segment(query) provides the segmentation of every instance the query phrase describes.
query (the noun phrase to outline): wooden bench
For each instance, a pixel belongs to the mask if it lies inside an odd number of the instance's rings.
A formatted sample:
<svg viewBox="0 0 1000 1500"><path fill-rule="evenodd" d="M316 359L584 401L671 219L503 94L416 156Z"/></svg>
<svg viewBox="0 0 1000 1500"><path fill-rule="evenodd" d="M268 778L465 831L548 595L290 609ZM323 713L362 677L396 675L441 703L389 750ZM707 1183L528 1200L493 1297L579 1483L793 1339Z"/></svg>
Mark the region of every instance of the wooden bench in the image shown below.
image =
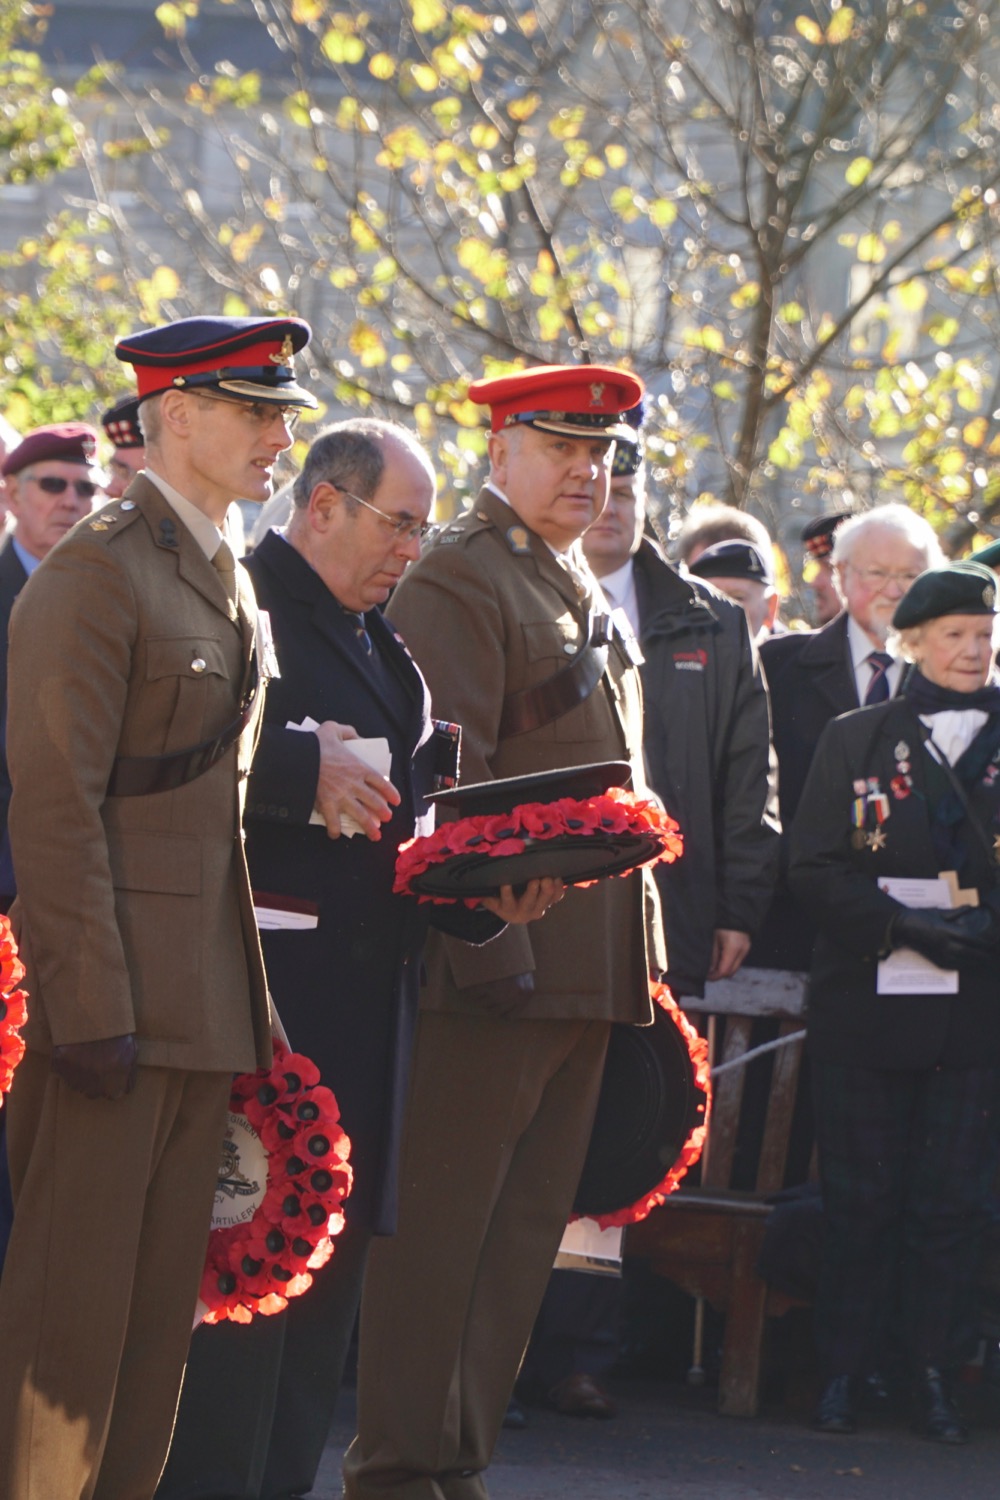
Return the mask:
<svg viewBox="0 0 1000 1500"><path fill-rule="evenodd" d="M803 1048L802 1039L774 1048L757 1160L749 1165L753 1188L735 1189L733 1182L749 1069L768 1066L764 1056L739 1065L750 1047L754 1020L775 1018L778 1038L802 1031L807 975L745 968L734 979L708 984L704 1000L685 1000L684 1009L709 1037L710 1065L724 1068L713 1080L713 1106L698 1182L685 1182L664 1204L626 1232L625 1254L647 1259L652 1269L726 1315L720 1378L719 1411L729 1415L757 1415L766 1317L787 1311L794 1299L770 1292L755 1270L770 1207L763 1199L783 1187ZM748 1163L741 1163L745 1182Z"/></svg>

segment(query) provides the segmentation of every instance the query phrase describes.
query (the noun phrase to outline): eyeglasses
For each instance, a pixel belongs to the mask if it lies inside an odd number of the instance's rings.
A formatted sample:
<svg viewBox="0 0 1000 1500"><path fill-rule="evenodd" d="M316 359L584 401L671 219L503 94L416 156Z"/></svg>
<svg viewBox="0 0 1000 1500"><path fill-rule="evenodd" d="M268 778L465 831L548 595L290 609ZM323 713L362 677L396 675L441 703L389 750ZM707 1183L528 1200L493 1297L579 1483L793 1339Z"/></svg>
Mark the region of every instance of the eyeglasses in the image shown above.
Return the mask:
<svg viewBox="0 0 1000 1500"><path fill-rule="evenodd" d="M38 477L24 474L23 478L30 478L44 493L55 496L63 494L68 488L72 487L81 499L92 499L101 488L98 484L90 480L68 480L64 477L47 475Z"/></svg>
<svg viewBox="0 0 1000 1500"><path fill-rule="evenodd" d="M891 581L906 589L910 587L920 575L919 571L891 571L876 567L861 568L851 563L847 563L858 576L872 588L881 590Z"/></svg>
<svg viewBox="0 0 1000 1500"><path fill-rule="evenodd" d="M293 431L302 412L299 407L261 401L257 402L237 400L203 391L194 390L187 392L203 400L218 404L226 404L238 408L254 428L262 431L267 429L279 418L289 432Z"/></svg>
<svg viewBox="0 0 1000 1500"><path fill-rule="evenodd" d="M362 498L329 480L332 486L349 499L354 501L373 513L386 525L390 528L397 538L406 542L425 539L433 528L430 522L418 522L407 516L398 517L389 515Z"/></svg>

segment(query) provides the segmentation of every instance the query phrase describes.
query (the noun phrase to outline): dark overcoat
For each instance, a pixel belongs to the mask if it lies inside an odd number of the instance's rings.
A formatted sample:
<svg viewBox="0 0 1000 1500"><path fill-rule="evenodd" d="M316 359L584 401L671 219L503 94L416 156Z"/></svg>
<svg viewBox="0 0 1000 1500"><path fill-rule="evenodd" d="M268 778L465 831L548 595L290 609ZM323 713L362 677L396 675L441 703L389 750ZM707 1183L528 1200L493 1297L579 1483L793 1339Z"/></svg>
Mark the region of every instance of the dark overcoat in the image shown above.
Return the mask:
<svg viewBox="0 0 1000 1500"><path fill-rule="evenodd" d="M1000 1064L1000 1011L995 958L961 971L958 996L915 994L895 996L876 994L877 963L899 903L877 887L881 876L936 877L941 871L932 840L927 797L947 788L942 772L923 747L924 728L907 700L902 698L844 715L829 725L822 735L791 833L790 883L796 897L818 926L809 997L809 1043L818 1060L876 1068L982 1067ZM997 904L997 867L989 851L1000 830L1000 778L990 768L970 792L969 805L986 841L967 826L962 843L969 852L966 867L956 872L963 887L976 886L982 903ZM852 841L855 783L871 778L888 798L889 814L882 826L884 847L855 847ZM876 824L869 816L868 831L874 833Z"/></svg>
<svg viewBox="0 0 1000 1500"><path fill-rule="evenodd" d="M790 892L787 884L788 834L798 806L819 738L831 719L860 706L847 636L847 616L844 612L826 626L814 632L790 632L763 642L760 655L770 695L774 746L778 764L779 812L783 831L778 882L771 908L747 960L750 965L797 971L809 969L815 929Z"/></svg>
<svg viewBox="0 0 1000 1500"><path fill-rule="evenodd" d="M776 773L771 743L768 695L741 608L701 581L682 576L646 538L633 559L643 661L640 668L644 701L644 748L648 780L686 836L682 859L655 867L667 940L667 981L678 994L702 994L716 928L756 933L768 908L777 872L779 836L776 801Z"/></svg>
<svg viewBox="0 0 1000 1500"><path fill-rule="evenodd" d="M433 827L433 811L424 798L433 788L435 753L427 688L410 655L376 609L364 616L375 654L367 658L359 644L353 622L306 560L278 534L270 531L247 561L260 608L269 615L280 674L269 686L263 730L250 781L245 820L248 862L255 892L297 898L312 905L319 920L315 929L264 931L262 939L271 992L292 1043L313 1058L340 1103L343 1124L351 1138L355 1180L349 1206L352 1223L391 1233L395 1214L397 1146L407 1082L420 980L420 958L429 920L479 943L499 932L501 924L487 912L425 905L391 893L399 843ZM286 728L307 718L352 725L361 737L387 737L392 757L391 779L402 799L376 843L362 836L329 838L324 825L309 823L317 788L320 749L315 735Z"/></svg>

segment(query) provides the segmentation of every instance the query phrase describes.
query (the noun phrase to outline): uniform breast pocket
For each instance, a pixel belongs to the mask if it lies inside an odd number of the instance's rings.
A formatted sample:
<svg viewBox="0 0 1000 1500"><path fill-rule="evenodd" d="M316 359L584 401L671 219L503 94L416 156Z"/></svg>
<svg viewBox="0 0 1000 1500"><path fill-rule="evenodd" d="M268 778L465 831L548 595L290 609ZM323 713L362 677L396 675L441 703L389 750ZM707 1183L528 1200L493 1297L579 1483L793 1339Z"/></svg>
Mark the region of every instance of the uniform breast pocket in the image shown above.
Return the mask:
<svg viewBox="0 0 1000 1500"><path fill-rule="evenodd" d="M163 749L167 752L193 746L209 735L218 724L207 727L210 703L224 694L220 691L231 677L221 638L203 635L152 638L147 641L146 679L147 689L155 703L151 713L166 727Z"/></svg>
<svg viewBox="0 0 1000 1500"><path fill-rule="evenodd" d="M523 622L522 629L528 662L529 684L534 687L570 666L584 647L586 639L585 628L572 613L568 612L555 619L537 623ZM604 687L599 682L585 700L552 720L545 730L556 741L574 744L605 739L608 733L609 710Z"/></svg>

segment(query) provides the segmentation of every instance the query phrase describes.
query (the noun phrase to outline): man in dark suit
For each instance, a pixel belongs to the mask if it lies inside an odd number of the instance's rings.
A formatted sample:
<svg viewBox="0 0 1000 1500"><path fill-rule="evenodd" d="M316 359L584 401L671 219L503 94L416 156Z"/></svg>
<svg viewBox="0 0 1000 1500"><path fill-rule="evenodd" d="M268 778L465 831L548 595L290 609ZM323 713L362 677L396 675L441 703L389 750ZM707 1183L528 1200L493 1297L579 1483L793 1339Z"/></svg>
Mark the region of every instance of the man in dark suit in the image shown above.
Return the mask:
<svg viewBox="0 0 1000 1500"><path fill-rule="evenodd" d="M836 584L845 608L824 628L811 632L791 632L762 643L761 657L770 692L774 743L777 752L780 816L783 830L782 869L787 865L787 839L820 734L830 719L863 705L886 700L898 691L904 665L885 649L892 617L898 602L918 573L943 561L940 546L930 525L904 506L891 503L846 520L837 530L832 558ZM766 921L747 961L755 966L787 970L808 970L815 929L796 906L782 878Z"/></svg>
<svg viewBox="0 0 1000 1500"><path fill-rule="evenodd" d="M314 442L294 489L294 510L286 533L269 532L247 562L260 606L270 620L281 675L271 685L246 808L247 854L259 912L267 911L262 941L272 994L293 1045L311 1057L336 1095L351 1143L354 1184L332 1260L283 1314L242 1326L205 1327L195 1335L171 1455L158 1494L161 1500L225 1496L229 1500L272 1500L311 1490L327 1436L354 1321L369 1241L395 1228L398 1142L416 1017L421 951L428 921L468 941L483 942L545 906L536 882L521 901L491 899L481 908L426 906L391 892L399 844L433 827L433 807L425 799L453 747L432 724L425 682L379 607L419 551L435 492L434 470L419 443L401 427L358 418L332 426ZM369 768L348 747L355 738L387 741L391 764L387 777ZM306 926L282 927L282 912L291 905Z"/></svg>
<svg viewBox="0 0 1000 1500"><path fill-rule="evenodd" d="M12 611L9 666L10 833L19 889L12 917L28 975L27 1051L13 1080L8 1137L16 1213L0 1294L0 1498L85 1495L96 1500L149 1500L167 1452L202 1274L232 1075L270 1062L272 1025L239 823L262 699L256 608L248 581L220 537L225 512L236 495L263 502L298 408L316 402L296 381L291 359L310 334L299 319L194 319L137 334L117 345L119 359L136 366L149 464L124 497L79 523L44 559Z"/></svg>

